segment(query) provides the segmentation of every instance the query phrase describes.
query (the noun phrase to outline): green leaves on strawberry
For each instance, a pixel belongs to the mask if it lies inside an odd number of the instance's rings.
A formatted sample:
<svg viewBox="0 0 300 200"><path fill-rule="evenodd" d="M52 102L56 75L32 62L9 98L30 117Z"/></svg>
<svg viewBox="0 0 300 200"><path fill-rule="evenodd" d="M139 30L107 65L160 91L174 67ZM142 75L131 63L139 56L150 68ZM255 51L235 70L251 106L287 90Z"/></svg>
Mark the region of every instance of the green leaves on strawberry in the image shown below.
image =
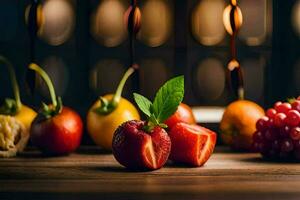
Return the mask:
<svg viewBox="0 0 300 200"><path fill-rule="evenodd" d="M177 108L182 101L184 96L184 76L178 76L166 82L158 91L154 99L153 103L148 99L140 94L134 93L134 99L136 103L141 110L148 118L148 122L144 129L150 132L155 126L159 126L163 128L167 128L167 124L162 123L167 119L177 110Z"/></svg>

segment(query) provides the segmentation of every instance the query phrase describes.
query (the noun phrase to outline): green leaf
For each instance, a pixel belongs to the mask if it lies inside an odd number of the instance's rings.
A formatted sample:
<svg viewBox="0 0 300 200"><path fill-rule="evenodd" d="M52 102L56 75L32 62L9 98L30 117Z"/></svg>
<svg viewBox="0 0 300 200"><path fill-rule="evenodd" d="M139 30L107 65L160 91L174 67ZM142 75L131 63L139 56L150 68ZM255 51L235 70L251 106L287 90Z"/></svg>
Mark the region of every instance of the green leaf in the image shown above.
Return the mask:
<svg viewBox="0 0 300 200"><path fill-rule="evenodd" d="M134 97L134 99L136 103L140 109L145 115L149 117L151 116L151 112L152 102L150 100L143 96L139 94L135 93L133 93Z"/></svg>
<svg viewBox="0 0 300 200"><path fill-rule="evenodd" d="M165 121L168 118L177 110L177 108L182 101L184 96L184 76L178 76L166 82L159 90L156 94L153 104L152 109L153 107L153 113L158 121L161 122Z"/></svg>

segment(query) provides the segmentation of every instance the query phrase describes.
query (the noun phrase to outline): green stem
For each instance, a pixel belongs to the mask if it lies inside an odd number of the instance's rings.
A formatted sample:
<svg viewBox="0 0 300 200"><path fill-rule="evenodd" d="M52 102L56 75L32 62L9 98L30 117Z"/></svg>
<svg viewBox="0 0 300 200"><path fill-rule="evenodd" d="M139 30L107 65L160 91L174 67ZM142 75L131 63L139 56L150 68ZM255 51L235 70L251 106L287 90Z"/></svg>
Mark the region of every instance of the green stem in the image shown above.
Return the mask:
<svg viewBox="0 0 300 200"><path fill-rule="evenodd" d="M130 76L138 67L138 65L137 64L133 64L125 73L121 80L113 97L111 100L108 100L102 97L99 97L101 103L100 107L97 108L93 111L101 115L105 115L109 114L115 110L118 105L120 101L122 92L125 84L127 80Z"/></svg>
<svg viewBox="0 0 300 200"><path fill-rule="evenodd" d="M0 62L4 63L7 67L9 74L13 90L16 103L16 108L17 112L21 109L22 103L20 98L20 94L19 87L17 82L16 75L14 69L14 68L11 62L6 59L5 57L1 56L0 57Z"/></svg>
<svg viewBox="0 0 300 200"><path fill-rule="evenodd" d="M57 100L54 87L52 82L47 73L40 67L36 64L35 63L31 63L29 66L29 68L35 71L42 77L46 84L49 90L52 102L52 104L54 107L55 109L57 106Z"/></svg>
<svg viewBox="0 0 300 200"><path fill-rule="evenodd" d="M133 66L129 68L124 75L121 80L119 84L115 93L111 102L111 104L115 106L118 105L119 101L120 101L123 89L125 84L127 80L130 76L130 75L134 73L135 69L135 67Z"/></svg>

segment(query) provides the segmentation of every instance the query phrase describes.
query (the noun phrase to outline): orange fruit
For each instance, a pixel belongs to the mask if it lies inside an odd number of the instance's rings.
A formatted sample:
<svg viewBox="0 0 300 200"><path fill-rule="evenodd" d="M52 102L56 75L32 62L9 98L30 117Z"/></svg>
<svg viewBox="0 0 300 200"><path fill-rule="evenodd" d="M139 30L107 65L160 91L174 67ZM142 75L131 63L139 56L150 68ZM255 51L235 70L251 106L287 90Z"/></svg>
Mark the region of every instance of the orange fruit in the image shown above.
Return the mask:
<svg viewBox="0 0 300 200"><path fill-rule="evenodd" d="M250 150L252 143L252 137L256 129L256 124L257 120L265 115L264 109L257 104L251 101L245 100L237 100L228 105L224 113L220 124L221 138L225 145L230 145L233 149L240 150Z"/></svg>

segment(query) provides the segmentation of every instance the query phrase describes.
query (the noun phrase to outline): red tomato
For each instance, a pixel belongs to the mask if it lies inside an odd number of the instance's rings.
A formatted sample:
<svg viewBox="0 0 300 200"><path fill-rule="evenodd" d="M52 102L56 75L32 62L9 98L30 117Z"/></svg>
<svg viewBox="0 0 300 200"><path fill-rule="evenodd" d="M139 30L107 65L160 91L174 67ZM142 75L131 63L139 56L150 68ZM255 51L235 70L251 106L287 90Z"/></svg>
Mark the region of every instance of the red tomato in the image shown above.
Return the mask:
<svg viewBox="0 0 300 200"><path fill-rule="evenodd" d="M194 116L192 110L187 104L181 103L178 107L177 111L170 117L165 121L165 124L167 124L169 129L170 129L176 125L178 123L183 122L189 124L196 124L196 121Z"/></svg>

